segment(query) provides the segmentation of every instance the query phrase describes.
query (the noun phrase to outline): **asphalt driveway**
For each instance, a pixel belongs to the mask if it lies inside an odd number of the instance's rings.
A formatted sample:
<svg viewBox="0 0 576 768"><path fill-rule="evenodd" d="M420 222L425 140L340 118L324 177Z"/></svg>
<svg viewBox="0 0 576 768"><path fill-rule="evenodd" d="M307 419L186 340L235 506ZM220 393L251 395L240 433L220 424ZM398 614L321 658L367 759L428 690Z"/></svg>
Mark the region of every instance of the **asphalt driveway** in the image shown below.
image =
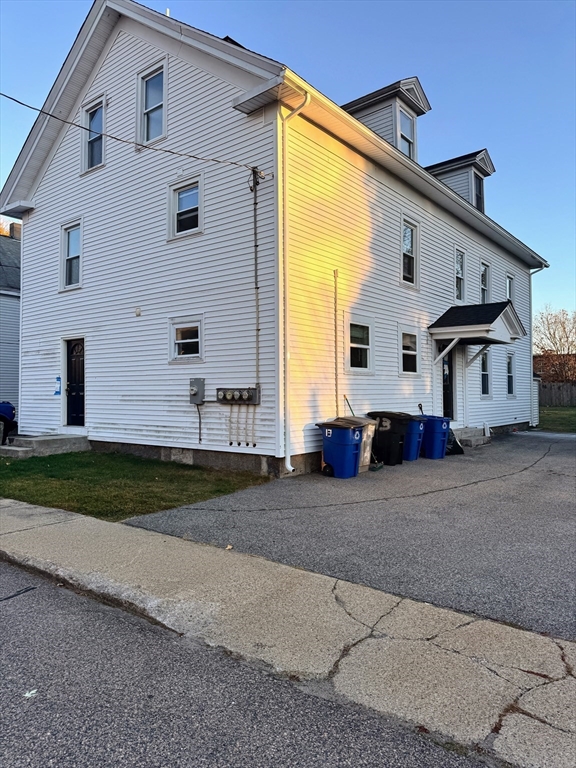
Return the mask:
<svg viewBox="0 0 576 768"><path fill-rule="evenodd" d="M576 436L531 432L494 438L493 443L441 461L421 460L364 474L349 480L339 480L318 474L289 478L202 503L126 520L126 524L223 547L231 544L236 550L450 608L504 621L535 631L576 641L576 557L575 552Z"/></svg>

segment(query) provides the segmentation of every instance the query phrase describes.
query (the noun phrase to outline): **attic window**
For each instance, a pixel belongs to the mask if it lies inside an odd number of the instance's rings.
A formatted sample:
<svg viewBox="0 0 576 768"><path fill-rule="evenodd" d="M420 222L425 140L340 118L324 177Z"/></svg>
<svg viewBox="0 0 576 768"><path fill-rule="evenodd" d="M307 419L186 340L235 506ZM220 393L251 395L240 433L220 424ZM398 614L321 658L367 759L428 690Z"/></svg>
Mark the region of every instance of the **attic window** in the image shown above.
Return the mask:
<svg viewBox="0 0 576 768"><path fill-rule="evenodd" d="M407 114L402 110L400 110L400 150L406 155L412 159L414 156L414 119Z"/></svg>
<svg viewBox="0 0 576 768"><path fill-rule="evenodd" d="M89 169L97 166L103 164L103 105L101 104L89 111L87 117L88 126L87 153L87 168Z"/></svg>
<svg viewBox="0 0 576 768"><path fill-rule="evenodd" d="M165 127L164 90L164 69L161 68L142 76L142 133L141 140L146 143L159 138L165 134Z"/></svg>
<svg viewBox="0 0 576 768"><path fill-rule="evenodd" d="M476 208L482 212L484 212L484 202L483 183L484 179L475 173L474 174L474 204Z"/></svg>

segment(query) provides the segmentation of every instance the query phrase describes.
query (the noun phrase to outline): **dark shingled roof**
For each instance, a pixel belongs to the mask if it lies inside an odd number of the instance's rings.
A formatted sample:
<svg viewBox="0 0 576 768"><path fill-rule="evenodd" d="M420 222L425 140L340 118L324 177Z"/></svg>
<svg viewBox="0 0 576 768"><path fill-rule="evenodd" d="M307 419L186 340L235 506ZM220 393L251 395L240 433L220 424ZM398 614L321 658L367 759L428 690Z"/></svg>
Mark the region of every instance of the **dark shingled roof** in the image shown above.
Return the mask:
<svg viewBox="0 0 576 768"><path fill-rule="evenodd" d="M430 328L446 328L462 326L491 325L512 302L508 301L503 302L469 305L452 306L439 318L435 322L428 327Z"/></svg>
<svg viewBox="0 0 576 768"><path fill-rule="evenodd" d="M4 235L0 235L0 290L20 291L20 258L21 240Z"/></svg>

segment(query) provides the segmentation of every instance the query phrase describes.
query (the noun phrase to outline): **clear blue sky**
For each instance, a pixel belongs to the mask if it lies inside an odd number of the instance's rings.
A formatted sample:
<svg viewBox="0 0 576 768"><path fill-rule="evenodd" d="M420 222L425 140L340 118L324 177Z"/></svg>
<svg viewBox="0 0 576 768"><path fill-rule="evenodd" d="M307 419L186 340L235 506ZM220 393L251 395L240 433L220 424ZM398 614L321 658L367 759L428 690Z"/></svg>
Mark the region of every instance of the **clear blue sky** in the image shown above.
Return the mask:
<svg viewBox="0 0 576 768"><path fill-rule="evenodd" d="M487 147L497 171L486 183L486 213L550 262L551 268L534 277L534 312L549 303L555 308L575 308L575 91L576 3L572 0L390 0L386 1L340 0L261 0L146 0L145 4L163 13L169 6L172 17L219 36L229 35L249 48L283 62L337 103L343 103L404 77L418 75L433 109L419 120L419 161L425 165ZM87 0L0 0L0 89L31 104L41 106L92 4ZM0 100L0 183L4 182L35 118L34 112Z"/></svg>

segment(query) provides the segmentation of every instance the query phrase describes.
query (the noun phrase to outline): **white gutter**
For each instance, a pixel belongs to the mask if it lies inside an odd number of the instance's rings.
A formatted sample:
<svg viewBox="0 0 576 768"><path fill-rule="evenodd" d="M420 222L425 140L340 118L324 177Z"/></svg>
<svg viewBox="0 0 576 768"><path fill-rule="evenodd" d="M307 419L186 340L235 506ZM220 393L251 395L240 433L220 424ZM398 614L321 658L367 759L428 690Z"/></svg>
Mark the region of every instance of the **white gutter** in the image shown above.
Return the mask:
<svg viewBox="0 0 576 768"><path fill-rule="evenodd" d="M286 470L291 473L295 471L291 463L290 424L290 356L289 333L290 326L289 285L289 227L288 204L288 146L287 142L288 130L287 123L310 103L311 97L309 92L305 90L303 102L284 117L280 111L280 118L282 122L282 200L283 232L282 255L283 262L284 324L284 452Z"/></svg>

